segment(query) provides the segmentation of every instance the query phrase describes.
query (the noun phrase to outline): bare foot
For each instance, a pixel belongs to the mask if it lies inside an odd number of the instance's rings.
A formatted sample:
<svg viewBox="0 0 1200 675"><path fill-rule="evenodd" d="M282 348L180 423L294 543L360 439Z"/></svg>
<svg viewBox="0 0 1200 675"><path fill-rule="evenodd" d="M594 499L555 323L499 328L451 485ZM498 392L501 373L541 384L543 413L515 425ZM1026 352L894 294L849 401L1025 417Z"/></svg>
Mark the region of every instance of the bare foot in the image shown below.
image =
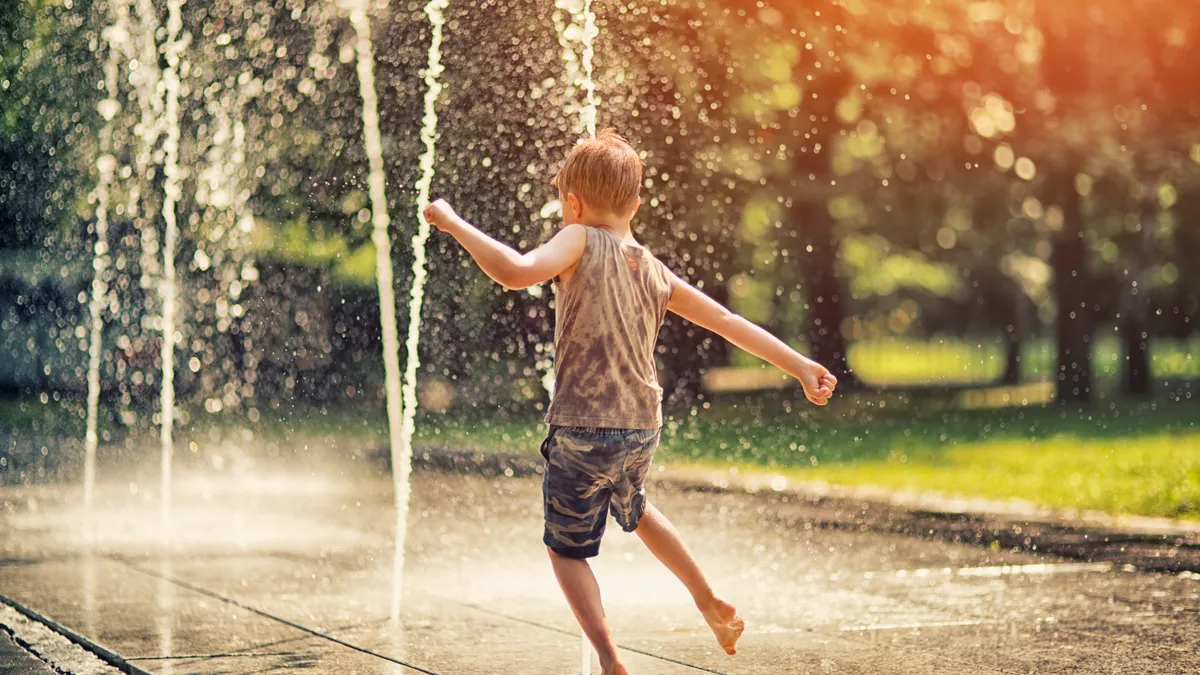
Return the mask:
<svg viewBox="0 0 1200 675"><path fill-rule="evenodd" d="M744 631L744 620L737 615L735 607L721 599L714 597L707 607L700 608L704 618L720 644L727 654L733 655L737 652L736 643Z"/></svg>

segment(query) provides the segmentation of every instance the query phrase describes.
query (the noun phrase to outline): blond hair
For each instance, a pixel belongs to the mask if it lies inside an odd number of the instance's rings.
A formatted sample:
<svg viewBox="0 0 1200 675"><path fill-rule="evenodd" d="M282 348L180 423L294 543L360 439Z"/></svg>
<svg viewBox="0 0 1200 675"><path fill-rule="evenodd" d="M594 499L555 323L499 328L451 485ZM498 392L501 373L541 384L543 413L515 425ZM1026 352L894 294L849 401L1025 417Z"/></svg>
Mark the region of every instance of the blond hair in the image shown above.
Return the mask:
<svg viewBox="0 0 1200 675"><path fill-rule="evenodd" d="M552 181L564 197L570 193L574 193L594 209L620 215L631 214L637 207L642 179L642 161L632 146L613 129L604 129L596 137L580 141L570 152L564 164Z"/></svg>

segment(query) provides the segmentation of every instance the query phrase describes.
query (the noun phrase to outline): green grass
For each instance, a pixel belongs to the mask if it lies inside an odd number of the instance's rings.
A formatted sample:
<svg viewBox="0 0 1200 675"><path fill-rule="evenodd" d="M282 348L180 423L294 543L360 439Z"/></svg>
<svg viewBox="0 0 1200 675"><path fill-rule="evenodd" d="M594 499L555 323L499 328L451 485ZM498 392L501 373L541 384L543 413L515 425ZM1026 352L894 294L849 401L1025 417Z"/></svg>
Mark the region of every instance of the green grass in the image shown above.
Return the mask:
<svg viewBox="0 0 1200 675"><path fill-rule="evenodd" d="M1159 433L1131 439L1085 440L1067 433L1039 441L989 441L953 446L939 451L929 446L897 446L887 459L852 464L821 466L792 473L795 477L838 484L878 486L893 489L932 491L1004 500L1016 498L1058 508L1195 519L1200 517L1200 429L1187 433Z"/></svg>
<svg viewBox="0 0 1200 675"><path fill-rule="evenodd" d="M768 469L796 479L1004 499L1014 498L1054 507L1169 517L1200 518L1200 407L1193 403L1108 404L1097 409L1066 411L1057 406L971 410L879 406L861 398L852 407L813 411L792 419L768 411L769 405L732 404L684 421L664 437L664 455L673 460Z"/></svg>
<svg viewBox="0 0 1200 675"><path fill-rule="evenodd" d="M866 340L853 343L848 350L848 361L863 381L874 386L897 386L931 384L946 385L978 385L997 381L1005 371L1005 348L996 338L975 342L960 339L923 340L896 338L881 340ZM1200 338L1186 341L1157 338L1149 342L1150 374L1157 380L1200 379ZM1124 350L1118 338L1111 334L1098 337L1093 346L1093 370L1098 385L1111 390L1119 383L1124 363ZM1023 345L1021 370L1023 381L1048 380L1054 371L1055 357L1050 339L1031 340Z"/></svg>

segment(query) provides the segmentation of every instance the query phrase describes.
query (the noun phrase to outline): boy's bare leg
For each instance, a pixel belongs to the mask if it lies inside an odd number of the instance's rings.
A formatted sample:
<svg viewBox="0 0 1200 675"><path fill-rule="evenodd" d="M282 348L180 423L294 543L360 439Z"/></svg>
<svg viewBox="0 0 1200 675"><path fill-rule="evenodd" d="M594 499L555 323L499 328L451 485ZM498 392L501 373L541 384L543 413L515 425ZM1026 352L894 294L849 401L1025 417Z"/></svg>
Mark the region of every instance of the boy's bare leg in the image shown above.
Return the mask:
<svg viewBox="0 0 1200 675"><path fill-rule="evenodd" d="M734 606L715 595L706 578L675 528L665 516L652 505L647 505L635 531L647 547L686 587L724 650L731 655L736 654L736 642L744 630L744 622L738 615Z"/></svg>
<svg viewBox="0 0 1200 675"><path fill-rule="evenodd" d="M603 675L629 675L621 659L605 617L601 601L600 589L590 566L585 559L579 559L562 556L547 548L556 577L579 624L598 654Z"/></svg>

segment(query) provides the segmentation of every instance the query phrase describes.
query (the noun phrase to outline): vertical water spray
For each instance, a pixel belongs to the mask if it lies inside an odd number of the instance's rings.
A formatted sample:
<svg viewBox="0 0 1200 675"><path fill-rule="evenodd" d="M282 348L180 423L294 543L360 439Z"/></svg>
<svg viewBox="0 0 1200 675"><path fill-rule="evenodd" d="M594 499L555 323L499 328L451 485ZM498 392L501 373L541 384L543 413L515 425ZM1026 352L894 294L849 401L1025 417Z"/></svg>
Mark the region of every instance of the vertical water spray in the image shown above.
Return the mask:
<svg viewBox="0 0 1200 675"><path fill-rule="evenodd" d="M126 33L123 3L116 2L110 8L114 21L102 33L107 46L107 54L103 68L106 97L98 103L98 110L105 121L99 136L99 156L97 160L98 180L93 193L96 202L93 255L93 276L89 306L90 325L87 408L85 442L84 485L84 506L91 509L94 494L96 453L98 442L97 423L100 388L100 367L105 307L107 303L108 287L105 277L109 267L108 216L110 189L116 168L116 160L112 153L113 121L120 109L118 98L118 75L121 64L120 46Z"/></svg>
<svg viewBox="0 0 1200 675"><path fill-rule="evenodd" d="M595 14L591 8L592 0L584 0L583 9L583 33L581 39L583 47L582 54L583 77L582 83L587 101L581 111L581 116L585 129L590 136L596 136L597 102L593 75L594 39L598 33Z"/></svg>
<svg viewBox="0 0 1200 675"><path fill-rule="evenodd" d="M130 68L130 79L136 90L140 113L140 120L135 126L135 135L138 140L135 162L136 179L132 183L128 193L127 214L133 218L141 239L140 286L146 292L155 287L160 271L157 257L159 242L157 229L152 226L153 216L148 205L141 198L141 191L149 185L152 153L162 132L164 100L160 87L161 73L158 68L158 46L156 40L158 21L152 0L137 0L138 28L138 40L127 42L127 57ZM147 295L146 310L150 308L149 295Z"/></svg>
<svg viewBox="0 0 1200 675"><path fill-rule="evenodd" d="M180 63L184 44L180 35L182 24L181 8L184 0L168 0L167 38L165 47L167 66L162 76L166 95L164 117L166 136L164 143L164 194L163 211L165 226L163 245L163 268L160 288L162 305L162 325L163 337L161 353L162 368L161 385L161 496L162 534L164 539L169 536L171 500L171 476L173 452L174 359L176 295L175 262L178 234L176 210L181 194L181 170L178 163L180 136Z"/></svg>
<svg viewBox="0 0 1200 675"><path fill-rule="evenodd" d="M420 136L425 149L419 160L420 176L416 184L418 230L412 240L413 259L408 332L406 343L406 365L403 392L404 403L399 455L393 457L397 483L403 489L396 494L398 522L406 524L409 498L409 478L411 471L412 441L417 403L416 381L419 364L419 347L421 320L426 274L426 243L430 233L430 226L423 213L430 202L430 193L434 172L438 118L436 104L442 88L439 79L442 72L441 49L445 10L449 0L429 0L424 10L431 23L431 38L427 64L423 77L426 87L423 122ZM392 616L398 618L404 559L404 541L405 531L401 531L397 546L400 553L396 561Z"/></svg>
<svg viewBox="0 0 1200 675"><path fill-rule="evenodd" d="M556 11L553 16L560 47L560 52L564 65L564 78L567 84L568 110L579 113L579 123L577 131L594 137L596 133L598 102L593 74L594 39L599 34L591 0L555 0ZM583 101L574 100L575 89L583 90ZM564 21L560 12L568 16L570 20Z"/></svg>
<svg viewBox="0 0 1200 675"><path fill-rule="evenodd" d="M372 240L376 250L376 276L379 295L387 410L397 513L397 536L402 537L407 513L400 507L401 495L407 496L408 467L400 462L401 433L402 421L398 331L396 321L393 270L391 259L390 217L387 209L381 138L379 127L378 102L373 69L374 59L369 18L366 12L366 0L360 0L351 7L350 20L356 35L355 46L360 93L363 103L363 126L364 142L369 164L368 180L373 226ZM398 618L398 601L394 600L392 606L392 618ZM396 562L397 570L402 563Z"/></svg>

